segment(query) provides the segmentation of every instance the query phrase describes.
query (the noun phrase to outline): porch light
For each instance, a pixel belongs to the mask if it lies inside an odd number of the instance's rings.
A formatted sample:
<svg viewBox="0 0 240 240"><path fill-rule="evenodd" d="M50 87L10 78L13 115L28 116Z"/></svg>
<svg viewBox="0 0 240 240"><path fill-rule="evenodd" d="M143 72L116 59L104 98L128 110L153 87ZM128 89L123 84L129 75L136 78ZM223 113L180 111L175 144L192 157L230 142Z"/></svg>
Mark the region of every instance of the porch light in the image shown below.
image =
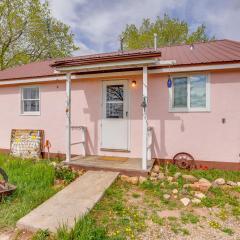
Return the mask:
<svg viewBox="0 0 240 240"><path fill-rule="evenodd" d="M134 81L136 80L132 81L132 85L131 83L132 87L136 87L136 81Z"/></svg>

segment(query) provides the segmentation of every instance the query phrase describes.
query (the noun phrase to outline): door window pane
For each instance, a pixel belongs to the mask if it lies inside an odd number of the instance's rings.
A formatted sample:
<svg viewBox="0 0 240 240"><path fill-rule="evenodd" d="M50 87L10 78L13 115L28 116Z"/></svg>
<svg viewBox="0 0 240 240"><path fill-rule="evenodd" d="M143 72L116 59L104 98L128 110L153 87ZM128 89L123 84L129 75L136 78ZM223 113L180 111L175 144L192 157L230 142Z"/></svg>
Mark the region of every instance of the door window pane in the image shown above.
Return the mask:
<svg viewBox="0 0 240 240"><path fill-rule="evenodd" d="M107 87L107 101L123 101L123 85L110 85L108 86Z"/></svg>
<svg viewBox="0 0 240 240"><path fill-rule="evenodd" d="M106 118L123 118L124 104L124 85L108 85L106 88Z"/></svg>
<svg viewBox="0 0 240 240"><path fill-rule="evenodd" d="M123 101L122 103L118 103L114 102L112 103L107 103L106 106L106 117L109 118L123 118Z"/></svg>
<svg viewBox="0 0 240 240"><path fill-rule="evenodd" d="M183 77L181 78L175 78L173 81L173 88L174 92L173 97L174 95L173 103L173 107L178 108L186 108L187 106L187 95L188 97L187 90L187 78Z"/></svg>
<svg viewBox="0 0 240 240"><path fill-rule="evenodd" d="M190 107L198 108L199 107L206 107L206 76L202 75L197 75L195 76L191 76L190 79Z"/></svg>

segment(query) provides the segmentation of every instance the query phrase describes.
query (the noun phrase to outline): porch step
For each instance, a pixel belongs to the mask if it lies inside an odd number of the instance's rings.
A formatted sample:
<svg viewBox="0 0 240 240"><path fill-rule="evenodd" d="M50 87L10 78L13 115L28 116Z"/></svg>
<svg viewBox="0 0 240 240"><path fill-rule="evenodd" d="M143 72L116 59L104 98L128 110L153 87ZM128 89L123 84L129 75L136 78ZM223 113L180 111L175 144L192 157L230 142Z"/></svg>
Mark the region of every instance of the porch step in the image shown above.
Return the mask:
<svg viewBox="0 0 240 240"><path fill-rule="evenodd" d="M86 213L93 208L96 203L100 200L103 195L105 191L114 181L117 177L119 173L117 172L93 171L87 171L84 175L80 177L72 183L56 194L51 198L35 209L17 222L17 228L24 229L30 231L36 231L40 229L47 229L52 232L56 232L57 228L61 225L65 224L68 228L72 228L75 223L75 219L78 219L86 214Z"/></svg>

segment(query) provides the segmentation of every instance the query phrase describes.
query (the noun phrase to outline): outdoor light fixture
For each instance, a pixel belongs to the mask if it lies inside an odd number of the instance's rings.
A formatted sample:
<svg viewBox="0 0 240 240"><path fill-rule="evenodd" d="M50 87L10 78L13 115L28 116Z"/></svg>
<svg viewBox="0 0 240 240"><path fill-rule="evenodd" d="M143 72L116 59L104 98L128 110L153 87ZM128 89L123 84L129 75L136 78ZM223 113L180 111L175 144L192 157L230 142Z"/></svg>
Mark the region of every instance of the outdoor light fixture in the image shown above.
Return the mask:
<svg viewBox="0 0 240 240"><path fill-rule="evenodd" d="M168 88L171 88L172 86L172 81L170 75L168 78L167 84Z"/></svg>
<svg viewBox="0 0 240 240"><path fill-rule="evenodd" d="M136 81L134 81L136 80L132 81L132 85L131 83L132 87L136 87Z"/></svg>

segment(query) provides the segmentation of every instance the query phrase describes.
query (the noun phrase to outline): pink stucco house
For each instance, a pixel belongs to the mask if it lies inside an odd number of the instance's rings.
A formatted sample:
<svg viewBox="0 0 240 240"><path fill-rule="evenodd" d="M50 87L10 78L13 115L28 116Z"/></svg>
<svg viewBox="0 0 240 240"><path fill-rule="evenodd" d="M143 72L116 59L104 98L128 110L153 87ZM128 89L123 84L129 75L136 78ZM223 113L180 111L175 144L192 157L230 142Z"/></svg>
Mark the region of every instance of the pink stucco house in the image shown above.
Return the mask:
<svg viewBox="0 0 240 240"><path fill-rule="evenodd" d="M228 40L217 40L204 43L198 43L191 45L179 45L155 49L148 49L136 51L121 51L110 53L98 54L55 60L37 62L5 70L0 72L0 147L3 152L9 149L11 129L43 129L45 134L45 140L49 140L51 144L51 153L66 154L66 162L73 162L72 155L97 156L99 158L75 158L76 164L89 164L93 168L100 163L105 167L104 160L98 159L105 156L123 157L122 168L128 168L132 161L139 165L135 170L147 171L152 163L151 159L172 159L177 152L186 152L191 154L195 159L198 165L205 165L211 167L240 170L240 42ZM113 169L117 162L105 160L111 162Z"/></svg>

